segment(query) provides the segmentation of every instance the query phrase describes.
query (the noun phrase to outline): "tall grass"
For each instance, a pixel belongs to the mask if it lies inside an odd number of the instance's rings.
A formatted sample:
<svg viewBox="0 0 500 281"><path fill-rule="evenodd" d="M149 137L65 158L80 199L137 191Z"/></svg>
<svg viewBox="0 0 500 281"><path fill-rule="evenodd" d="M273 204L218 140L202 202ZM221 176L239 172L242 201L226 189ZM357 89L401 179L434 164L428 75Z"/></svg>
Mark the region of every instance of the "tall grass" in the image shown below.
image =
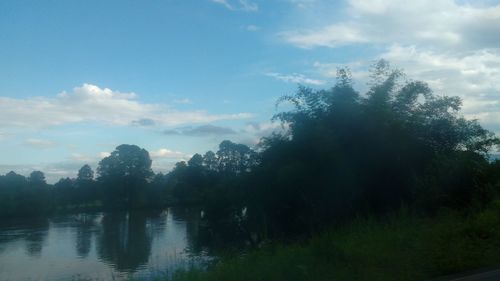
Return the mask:
<svg viewBox="0 0 500 281"><path fill-rule="evenodd" d="M305 244L281 245L273 245L236 258L222 260L206 271L195 269L180 271L169 278L173 281L213 281L300 280L334 280L359 281L363 280L380 281L424 280L443 275L500 264L500 202L496 201L488 208L465 215L456 211L443 211L433 218L423 218L404 211L394 214L383 219L377 218L359 218L342 227L330 230L318 235Z"/></svg>

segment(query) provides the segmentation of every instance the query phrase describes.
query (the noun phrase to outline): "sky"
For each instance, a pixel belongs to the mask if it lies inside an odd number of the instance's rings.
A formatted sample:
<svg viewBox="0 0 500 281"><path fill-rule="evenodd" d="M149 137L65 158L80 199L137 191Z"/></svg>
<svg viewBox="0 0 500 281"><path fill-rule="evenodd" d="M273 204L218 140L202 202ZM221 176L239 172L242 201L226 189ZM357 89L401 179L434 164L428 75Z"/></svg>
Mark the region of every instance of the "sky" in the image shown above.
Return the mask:
<svg viewBox="0 0 500 281"><path fill-rule="evenodd" d="M1 0L0 6L0 175L13 170L26 176L33 170L42 170L51 184L62 177L75 177L79 168L87 163L93 168L119 144L135 144L150 151L154 172L168 172L177 161L187 160L194 154L217 149L219 143L226 139L253 146L264 136L283 128L269 119L280 110L274 105L280 96L294 93L299 84L320 90L334 85L337 67L350 67L357 90L365 91L369 66L379 59L384 59L405 72L408 78L427 82L437 95L459 96L463 101L463 113L467 118L476 119L489 130L500 134L500 1L405 0L350 0L342 1L308 0L178 0L111 1Z"/></svg>

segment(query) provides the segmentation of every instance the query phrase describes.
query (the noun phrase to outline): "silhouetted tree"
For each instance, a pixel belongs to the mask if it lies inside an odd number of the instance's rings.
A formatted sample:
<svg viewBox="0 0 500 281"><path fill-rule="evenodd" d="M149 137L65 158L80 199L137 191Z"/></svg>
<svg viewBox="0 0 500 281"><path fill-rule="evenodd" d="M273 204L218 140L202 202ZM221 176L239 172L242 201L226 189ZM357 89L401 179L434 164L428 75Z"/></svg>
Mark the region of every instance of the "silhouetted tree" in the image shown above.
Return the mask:
<svg viewBox="0 0 500 281"><path fill-rule="evenodd" d="M28 179L28 180L32 185L37 186L44 186L46 185L45 176L43 172L39 171L33 171L30 175Z"/></svg>
<svg viewBox="0 0 500 281"><path fill-rule="evenodd" d="M130 145L124 144L119 146L112 152L110 156L106 157L99 162L97 171L99 176L98 179L106 190L106 198L108 203L116 204L120 205L124 204L130 207L137 207L142 206L147 202L144 202L144 196L141 191L153 174L151 167L151 160L148 152L144 149L142 149L135 145Z"/></svg>
<svg viewBox="0 0 500 281"><path fill-rule="evenodd" d="M315 90L301 86L295 95L282 97L278 103L286 102L292 105L294 109L277 114L274 118L288 125L289 129L285 134L276 134L263 140L261 161L247 184L247 200L249 220L268 222L266 227L287 233L296 233L306 230L312 231L324 223L349 217L360 212L379 213L398 208L403 204L415 205L424 210L432 210L442 206L457 207L469 204L475 198L488 196L483 187L486 183L481 172L488 166L486 154L499 140L475 121L463 118L459 113L461 103L458 98L436 96L425 83L416 81L402 81L402 71L391 69L386 61L378 61L372 69L370 87L366 96L361 96L353 89L351 75L347 69L339 69L336 86L328 90Z"/></svg>
<svg viewBox="0 0 500 281"><path fill-rule="evenodd" d="M4 185L8 187L13 187L17 186L19 187L27 184L28 180L23 176L18 174L13 171L9 171L4 177Z"/></svg>
<svg viewBox="0 0 500 281"><path fill-rule="evenodd" d="M188 162L188 164L190 167L201 168L203 165L203 158L200 154L196 153L197 154L194 154Z"/></svg>
<svg viewBox="0 0 500 281"><path fill-rule="evenodd" d="M80 204L85 203L89 203L98 199L98 189L96 184L93 179L94 179L94 172L88 164L86 164L79 169L76 181L77 189L75 192L78 194L79 202Z"/></svg>
<svg viewBox="0 0 500 281"><path fill-rule="evenodd" d="M218 167L218 162L217 157L215 153L211 151L209 151L205 153L203 157L203 165L207 170L212 171L216 171Z"/></svg>
<svg viewBox="0 0 500 281"><path fill-rule="evenodd" d="M87 164L86 164L80 168L78 172L77 180L81 182L84 181L92 181L94 178L94 173L90 166Z"/></svg>
<svg viewBox="0 0 500 281"><path fill-rule="evenodd" d="M257 153L244 144L237 144L232 142L228 140L225 140L220 143L219 148L217 152L218 163L219 167L219 171L230 174L239 174L245 172L249 172L252 167L256 165L258 161L257 157Z"/></svg>

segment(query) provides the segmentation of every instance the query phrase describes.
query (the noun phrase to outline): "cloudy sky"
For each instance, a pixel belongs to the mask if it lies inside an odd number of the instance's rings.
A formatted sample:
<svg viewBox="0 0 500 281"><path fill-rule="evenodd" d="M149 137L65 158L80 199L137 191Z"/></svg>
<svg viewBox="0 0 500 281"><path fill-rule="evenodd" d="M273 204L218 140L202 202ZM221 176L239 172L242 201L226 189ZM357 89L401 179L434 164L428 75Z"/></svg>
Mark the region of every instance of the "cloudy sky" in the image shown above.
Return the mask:
<svg viewBox="0 0 500 281"><path fill-rule="evenodd" d="M298 84L320 89L332 86L337 66L348 66L352 69L357 88L363 90L367 75L367 67L377 59L384 58L405 71L409 78L427 81L437 94L460 96L463 100L463 112L467 117L476 118L488 129L500 134L500 1L467 1L435 0L431 1L359 0L336 1L316 0L222 0L76 1L2 0L0 8L0 175L12 170L26 175L36 168L44 171L50 183L65 176L73 177L83 164L88 163L95 169L98 161L121 143L136 144L147 149L152 154L154 171L167 171L179 160L187 159L194 153L217 149L217 143L226 139L253 145L263 136L280 127L268 121L275 112L275 101L280 95L293 93Z"/></svg>

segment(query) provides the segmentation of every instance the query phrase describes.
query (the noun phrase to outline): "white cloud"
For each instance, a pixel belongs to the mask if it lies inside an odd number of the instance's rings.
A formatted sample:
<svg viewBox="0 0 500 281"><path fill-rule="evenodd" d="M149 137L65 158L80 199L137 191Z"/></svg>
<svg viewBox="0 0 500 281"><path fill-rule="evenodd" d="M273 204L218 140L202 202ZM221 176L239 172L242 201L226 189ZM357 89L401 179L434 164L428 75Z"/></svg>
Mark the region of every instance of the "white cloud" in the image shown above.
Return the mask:
<svg viewBox="0 0 500 281"><path fill-rule="evenodd" d="M161 148L158 150L150 152L150 154L151 158L156 159L162 158L175 159L189 159L190 157L190 155L177 151L170 150L165 148Z"/></svg>
<svg viewBox="0 0 500 281"><path fill-rule="evenodd" d="M280 122L262 122L260 123L254 122L247 124L242 131L242 134L238 142L251 146L257 145L263 137L268 137L275 133L285 133L288 129L288 125Z"/></svg>
<svg viewBox="0 0 500 281"><path fill-rule="evenodd" d="M336 47L348 44L357 43L364 43L369 42L369 39L362 34L361 31L347 24L339 23L341 24L335 24L324 27L318 30L310 31L287 31L280 34L289 42L299 47L305 48L320 47L318 46L327 47Z"/></svg>
<svg viewBox="0 0 500 281"><path fill-rule="evenodd" d="M232 1L228 0L210 0L213 2L221 5L230 10L238 10L250 12L255 12L259 10L259 7L257 3L251 1L245 0Z"/></svg>
<svg viewBox="0 0 500 281"><path fill-rule="evenodd" d="M92 157L78 153L72 153L70 158L74 161L77 162L94 162L96 159Z"/></svg>
<svg viewBox="0 0 500 281"><path fill-rule="evenodd" d="M344 14L343 20L324 23L323 25L296 30L286 31L280 34L286 41L299 47L307 48L320 47L336 47L344 45L362 43L391 44L418 44L424 46L445 47L463 50L471 50L478 47L496 48L500 43L500 13L500 5L492 6L473 6L469 4L460 4L451 0L424 0L418 1L378 0L374 1L350 0Z"/></svg>
<svg viewBox="0 0 500 281"><path fill-rule="evenodd" d="M400 68L406 73L408 78L427 82L437 95L459 96L463 101L462 113L467 117L480 120L485 127L500 134L500 52L496 50L479 50L462 54L424 50L411 46L392 45L383 53L376 58L385 58L394 66ZM369 78L367 67L372 61L355 61L346 65L352 70L356 88L362 91L366 90L366 82ZM324 77L335 77L336 69L345 65L334 63L323 63L317 62L313 65Z"/></svg>
<svg viewBox="0 0 500 281"><path fill-rule="evenodd" d="M229 4L227 0L212 0L212 2L223 5L225 7L228 9L233 10L234 8Z"/></svg>
<svg viewBox="0 0 500 281"><path fill-rule="evenodd" d="M55 142L48 140L40 139L30 138L24 141L24 143L25 145L30 146L36 148L44 149L53 147L57 144Z"/></svg>
<svg viewBox="0 0 500 281"><path fill-rule="evenodd" d="M99 155L100 158L104 158L109 156L112 154L109 152L100 152Z"/></svg>
<svg viewBox="0 0 500 281"><path fill-rule="evenodd" d="M477 2L442 0L402 1L396 0L376 0L372 1L348 0L346 8L338 13L334 19L328 19L320 24L316 21L311 25L282 32L278 35L287 42L297 47L309 49L320 47L335 48L348 45L369 47L380 52L368 59L354 60L346 63L328 62L315 62L313 66L323 77L334 77L337 67L349 66L353 72L353 77L356 82L366 82L368 78L367 66L376 59L385 58L394 66L403 69L409 78L422 80L428 83L437 94L457 96L463 98L463 113L469 118L478 118L486 128L500 132L500 30L500 4L489 4L483 1ZM326 9L330 6L327 1L315 0L316 9ZM358 83L357 88L364 88ZM304 14L304 18L311 17Z"/></svg>
<svg viewBox="0 0 500 281"><path fill-rule="evenodd" d="M425 81L439 94L458 96L463 99L463 113L468 117L478 119L488 128L500 133L500 52L496 50L479 50L462 55L451 53L435 52L418 49L414 46L406 47L395 45L389 48L387 52L380 56L403 68L412 78Z"/></svg>
<svg viewBox="0 0 500 281"><path fill-rule="evenodd" d="M253 32L257 31L261 28L255 25L248 25L247 27L246 25L246 30L252 32Z"/></svg>
<svg viewBox="0 0 500 281"><path fill-rule="evenodd" d="M282 74L274 72L268 72L270 73L266 73L266 76L272 77L278 80L290 83L304 84L319 85L325 84L325 81L310 78L303 76L305 75L295 73L291 74Z"/></svg>
<svg viewBox="0 0 500 281"><path fill-rule="evenodd" d="M225 114L210 114L202 110L190 111L179 111L165 105L138 102L138 96L134 93L123 93L106 88L101 88L95 85L84 84L80 87L76 87L70 92L63 92L54 97L37 97L20 99L0 97L0 128L43 128L71 123L84 122L96 122L111 125L119 125L140 124L142 120L149 120L148 124L167 125L175 125L195 123L207 123L220 120L232 120L249 118L253 115L247 113Z"/></svg>
<svg viewBox="0 0 500 281"><path fill-rule="evenodd" d="M176 162L184 161L188 161L193 155L177 151L172 150L165 148L161 148L150 152L150 155L153 161L152 164L152 168L156 173L160 172L164 173L168 172L174 168Z"/></svg>

